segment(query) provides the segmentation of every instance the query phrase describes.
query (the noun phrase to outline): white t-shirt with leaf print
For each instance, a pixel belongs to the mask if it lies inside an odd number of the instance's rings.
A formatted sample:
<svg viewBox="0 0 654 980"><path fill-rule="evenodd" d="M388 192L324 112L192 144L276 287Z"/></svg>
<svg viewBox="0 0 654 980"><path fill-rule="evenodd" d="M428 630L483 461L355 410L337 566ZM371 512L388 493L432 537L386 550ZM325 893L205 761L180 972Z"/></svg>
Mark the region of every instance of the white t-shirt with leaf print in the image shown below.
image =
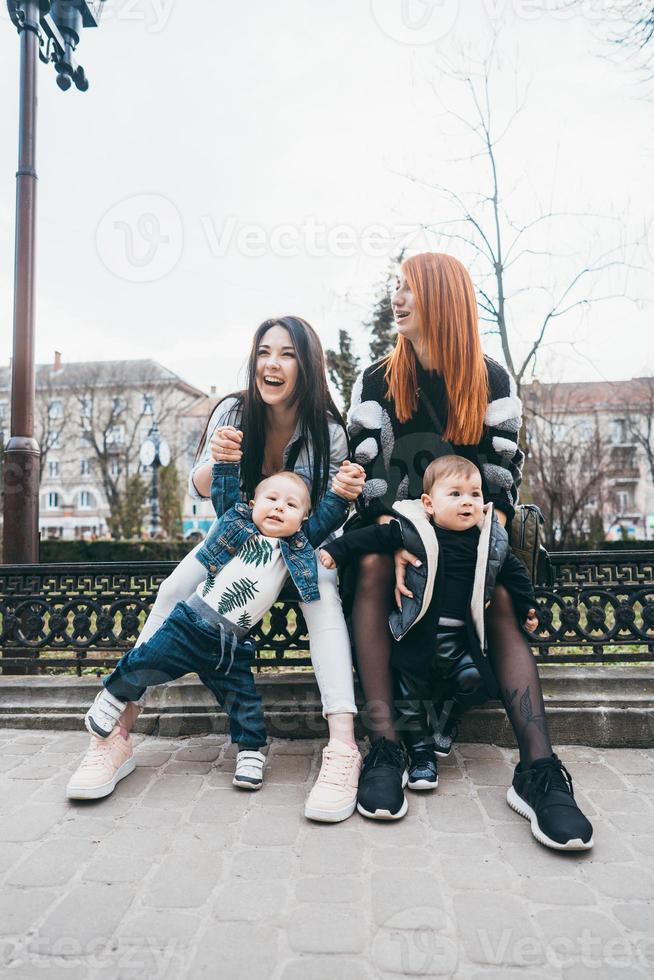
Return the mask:
<svg viewBox="0 0 654 980"><path fill-rule="evenodd" d="M288 574L288 570L281 551L279 539L258 534L247 541L232 559L216 573L208 572L206 578L198 587L196 591L200 599L225 618L242 628L249 629L254 626L276 601Z"/></svg>

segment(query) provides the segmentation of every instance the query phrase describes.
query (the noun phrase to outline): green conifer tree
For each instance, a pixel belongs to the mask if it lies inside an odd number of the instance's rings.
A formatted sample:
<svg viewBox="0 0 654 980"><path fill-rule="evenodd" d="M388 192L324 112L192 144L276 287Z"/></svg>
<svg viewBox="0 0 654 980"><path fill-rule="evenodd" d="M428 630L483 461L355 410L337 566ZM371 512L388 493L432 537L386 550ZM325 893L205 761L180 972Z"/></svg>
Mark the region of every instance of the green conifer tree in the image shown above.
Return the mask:
<svg viewBox="0 0 654 980"><path fill-rule="evenodd" d="M344 330L339 330L339 352L330 349L326 350L326 361L330 379L336 386L343 401L343 411L346 415L350 406L352 389L359 371L359 358L352 351L350 335Z"/></svg>

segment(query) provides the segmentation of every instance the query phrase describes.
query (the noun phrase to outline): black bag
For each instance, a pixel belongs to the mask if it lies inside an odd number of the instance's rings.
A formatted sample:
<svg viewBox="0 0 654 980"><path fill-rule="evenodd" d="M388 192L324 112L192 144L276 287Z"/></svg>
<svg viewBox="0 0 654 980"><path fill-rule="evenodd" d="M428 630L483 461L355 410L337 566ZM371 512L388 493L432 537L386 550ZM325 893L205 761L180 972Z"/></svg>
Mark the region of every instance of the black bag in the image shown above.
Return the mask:
<svg viewBox="0 0 654 980"><path fill-rule="evenodd" d="M515 508L515 514L508 528L510 544L513 552L525 565L533 585L551 586L553 582L553 570L550 557L542 542L544 519L542 512L539 507L533 504L518 504Z"/></svg>

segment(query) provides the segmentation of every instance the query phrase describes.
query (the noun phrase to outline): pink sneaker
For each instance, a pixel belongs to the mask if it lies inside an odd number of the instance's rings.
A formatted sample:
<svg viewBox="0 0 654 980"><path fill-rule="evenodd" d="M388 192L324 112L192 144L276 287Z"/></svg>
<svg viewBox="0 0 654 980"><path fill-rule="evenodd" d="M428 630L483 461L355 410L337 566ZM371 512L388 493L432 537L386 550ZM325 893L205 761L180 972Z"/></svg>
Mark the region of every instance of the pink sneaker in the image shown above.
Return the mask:
<svg viewBox="0 0 654 980"><path fill-rule="evenodd" d="M359 750L333 738L323 750L323 760L318 778L308 797L305 807L305 816L310 819L323 822L340 822L351 816L356 806L357 788L362 765L362 759Z"/></svg>
<svg viewBox="0 0 654 980"><path fill-rule="evenodd" d="M136 767L129 733L117 726L107 738L91 737L87 752L75 773L71 777L67 785L66 796L70 799L97 799L107 796L113 792L119 780L130 774Z"/></svg>

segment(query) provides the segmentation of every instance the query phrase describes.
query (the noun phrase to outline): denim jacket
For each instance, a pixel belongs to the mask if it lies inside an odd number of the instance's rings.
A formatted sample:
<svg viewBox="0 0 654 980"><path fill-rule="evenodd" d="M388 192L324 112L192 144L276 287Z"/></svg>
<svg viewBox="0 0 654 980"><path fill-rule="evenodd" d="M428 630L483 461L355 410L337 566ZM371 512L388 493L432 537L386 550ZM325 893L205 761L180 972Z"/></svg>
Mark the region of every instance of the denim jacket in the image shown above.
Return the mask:
<svg viewBox="0 0 654 980"><path fill-rule="evenodd" d="M213 467L211 494L216 513L222 515L212 525L196 557L211 572L215 572L229 562L245 542L259 532L253 522L251 508L240 500L239 464L215 463ZM281 552L291 578L299 593L302 601L309 602L319 599L317 562L314 549L323 542L328 535L343 524L348 514L349 503L329 489L314 511L293 536L280 539Z"/></svg>

